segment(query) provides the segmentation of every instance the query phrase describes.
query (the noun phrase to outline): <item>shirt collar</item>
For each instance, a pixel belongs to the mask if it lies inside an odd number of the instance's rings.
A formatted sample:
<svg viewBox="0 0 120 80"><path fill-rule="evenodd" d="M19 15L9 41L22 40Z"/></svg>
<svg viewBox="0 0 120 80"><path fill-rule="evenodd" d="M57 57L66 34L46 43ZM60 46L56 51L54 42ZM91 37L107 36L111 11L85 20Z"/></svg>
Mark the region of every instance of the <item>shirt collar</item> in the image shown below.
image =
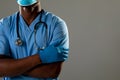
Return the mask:
<svg viewBox="0 0 120 80"><path fill-rule="evenodd" d="M37 23L40 22L40 17L41 13L39 13L39 15L34 19L32 23L28 26L22 16L22 15L19 14L20 25L19 23L20 26L21 24L21 28L25 30L26 30L26 29L30 31L34 31L34 28Z"/></svg>

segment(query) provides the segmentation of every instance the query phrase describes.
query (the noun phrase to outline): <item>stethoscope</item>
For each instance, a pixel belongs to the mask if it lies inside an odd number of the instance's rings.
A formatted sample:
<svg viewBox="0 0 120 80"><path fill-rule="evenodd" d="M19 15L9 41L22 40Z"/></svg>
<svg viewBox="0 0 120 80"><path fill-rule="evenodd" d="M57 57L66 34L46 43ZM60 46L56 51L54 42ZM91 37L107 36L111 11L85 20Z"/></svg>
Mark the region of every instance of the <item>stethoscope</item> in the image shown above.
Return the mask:
<svg viewBox="0 0 120 80"><path fill-rule="evenodd" d="M48 35L48 28L46 23L42 21L42 16L44 12L43 8L40 12L40 21L39 22L35 24L34 29L34 45L37 50L41 50L45 49L45 48L47 44L45 43L47 43ZM43 25L46 29L46 33L44 42L42 47L38 47L36 40L36 34L38 25L42 25L43 23ZM18 25L19 18L19 14L18 12L16 19L16 28L17 38L15 42L16 45L18 46L22 46L23 44L23 42L21 38L20 37Z"/></svg>

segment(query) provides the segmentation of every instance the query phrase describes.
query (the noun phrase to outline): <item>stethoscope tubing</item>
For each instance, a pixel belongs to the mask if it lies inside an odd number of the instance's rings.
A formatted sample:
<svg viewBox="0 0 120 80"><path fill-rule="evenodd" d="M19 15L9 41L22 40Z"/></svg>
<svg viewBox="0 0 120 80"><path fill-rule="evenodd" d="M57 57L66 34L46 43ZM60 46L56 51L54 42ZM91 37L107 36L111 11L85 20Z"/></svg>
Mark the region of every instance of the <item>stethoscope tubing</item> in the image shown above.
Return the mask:
<svg viewBox="0 0 120 80"><path fill-rule="evenodd" d="M34 29L34 45L37 50L42 50L47 46L48 34L48 27L46 23L42 21L42 17L44 12L43 8L40 13L40 21L39 22L35 24ZM36 40L36 36L38 24L44 24L42 25L46 28L46 32L44 33L46 33L43 47L42 48L38 47ZM18 25L19 21L19 12L17 13L16 22L16 28L17 38L15 42L16 45L18 46L22 46L23 44L23 42L21 38L20 39L19 28L18 26L20 25Z"/></svg>

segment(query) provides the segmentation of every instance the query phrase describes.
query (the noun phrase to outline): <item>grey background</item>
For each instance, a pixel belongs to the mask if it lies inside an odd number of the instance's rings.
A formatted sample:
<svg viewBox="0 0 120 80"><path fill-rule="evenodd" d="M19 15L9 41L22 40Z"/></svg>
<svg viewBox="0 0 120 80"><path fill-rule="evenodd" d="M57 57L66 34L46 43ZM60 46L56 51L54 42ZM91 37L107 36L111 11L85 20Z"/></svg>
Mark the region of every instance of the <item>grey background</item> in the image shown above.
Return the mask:
<svg viewBox="0 0 120 80"><path fill-rule="evenodd" d="M70 37L70 49L69 58L67 62L65 62L60 76L60 80L120 80L120 0L41 0L42 5L42 9L43 8L54 13L59 16L65 20L68 26ZM18 5L17 5L15 0L0 0L0 18L4 17L13 13L18 10Z"/></svg>

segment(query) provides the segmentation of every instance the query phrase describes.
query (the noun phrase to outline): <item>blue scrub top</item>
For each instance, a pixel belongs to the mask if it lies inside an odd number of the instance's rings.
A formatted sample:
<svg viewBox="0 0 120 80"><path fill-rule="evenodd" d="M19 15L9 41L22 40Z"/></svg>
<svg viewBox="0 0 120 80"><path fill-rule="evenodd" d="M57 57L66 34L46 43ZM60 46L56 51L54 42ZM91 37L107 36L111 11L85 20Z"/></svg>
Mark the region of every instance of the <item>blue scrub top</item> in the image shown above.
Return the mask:
<svg viewBox="0 0 120 80"><path fill-rule="evenodd" d="M40 15L41 13L37 16L33 22L28 26L21 15L19 13L19 21L18 25L20 37L22 40L23 41L23 45L22 46L18 46L15 44L16 38L17 40L16 23L16 17L18 13L17 11L16 13L12 15L7 17L0 20L0 55L4 55L9 56L15 59L19 59L27 57L33 55L37 53L37 50L35 49L34 40L34 28L35 24L39 22L40 20ZM66 60L68 56L69 42L68 30L65 22L60 18L52 13L45 11L42 15L42 21L46 23L48 27L48 31L47 36L48 34L47 42L45 43L47 47L51 45L53 45L57 47L61 47L62 49L62 50L60 54L62 54L62 57L60 56L64 60ZM40 47L44 46L45 39L46 33L46 27L45 29L44 25L38 25L37 29L36 38L37 45ZM34 78L21 75L20 76L12 77L6 77L2 79L5 80L57 80L57 78L53 79L50 79ZM49 61L48 59L48 63L57 62L57 61L61 61L62 59L60 60L53 60ZM55 57L54 54L53 57Z"/></svg>

